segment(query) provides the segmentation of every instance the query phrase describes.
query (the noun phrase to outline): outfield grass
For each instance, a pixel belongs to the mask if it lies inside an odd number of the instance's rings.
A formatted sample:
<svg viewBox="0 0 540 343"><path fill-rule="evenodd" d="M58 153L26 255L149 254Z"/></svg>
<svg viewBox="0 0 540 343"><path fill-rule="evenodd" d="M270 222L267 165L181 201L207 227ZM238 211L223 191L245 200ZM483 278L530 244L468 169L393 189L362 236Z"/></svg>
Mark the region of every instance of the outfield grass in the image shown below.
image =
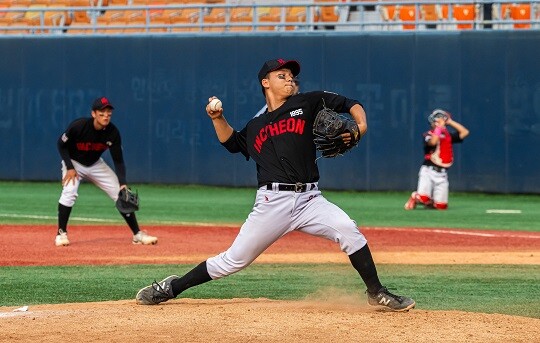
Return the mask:
<svg viewBox="0 0 540 343"><path fill-rule="evenodd" d="M433 227L439 227L533 231L540 231L540 195L495 195L460 193L451 193L450 198L450 208L446 211L426 210L422 208L414 211L403 211L403 206L410 193L402 192L343 192L323 190L323 194L342 208L362 226ZM141 209L138 213L139 221L144 224L172 224L186 222L242 223L252 208L255 192L253 188L228 188L196 186L152 185L132 185L141 195ZM54 224L57 220L56 215L58 198L61 190L60 184L39 182L34 183L0 182L0 223ZM90 184L83 184L80 188L78 201L73 210L71 223L87 224L96 224L92 220L107 220L113 223L123 223L112 202L102 191ZM522 213L499 214L485 212L492 209L518 210Z"/></svg>

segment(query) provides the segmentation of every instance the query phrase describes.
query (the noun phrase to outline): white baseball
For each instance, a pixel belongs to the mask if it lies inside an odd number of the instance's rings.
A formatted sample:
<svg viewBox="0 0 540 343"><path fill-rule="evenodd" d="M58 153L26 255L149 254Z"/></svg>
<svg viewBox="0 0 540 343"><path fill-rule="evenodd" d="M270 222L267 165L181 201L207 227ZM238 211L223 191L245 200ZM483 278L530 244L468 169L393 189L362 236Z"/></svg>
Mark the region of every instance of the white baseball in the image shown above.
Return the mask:
<svg viewBox="0 0 540 343"><path fill-rule="evenodd" d="M217 111L221 109L222 108L222 104L221 100L220 100L216 98L209 103L209 107L211 111Z"/></svg>

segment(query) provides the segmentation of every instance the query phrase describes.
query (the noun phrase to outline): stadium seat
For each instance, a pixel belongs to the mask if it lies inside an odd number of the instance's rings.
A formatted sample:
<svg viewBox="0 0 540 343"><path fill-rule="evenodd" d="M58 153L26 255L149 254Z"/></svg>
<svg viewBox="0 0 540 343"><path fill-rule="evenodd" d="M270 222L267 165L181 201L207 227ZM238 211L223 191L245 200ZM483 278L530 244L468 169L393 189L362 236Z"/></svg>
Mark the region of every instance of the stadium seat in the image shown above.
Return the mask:
<svg viewBox="0 0 540 343"><path fill-rule="evenodd" d="M328 22L334 22L334 23L339 21L339 10L337 6L324 5L325 2L335 2L335 0L315 0L315 4L316 2L319 6L319 14L317 17L317 21Z"/></svg>
<svg viewBox="0 0 540 343"><path fill-rule="evenodd" d="M463 21L474 21L476 17L477 11L476 13L476 8L474 4L457 4L453 6L453 13L454 17L458 22ZM473 23L461 24L458 23L457 26L458 29L472 29L474 24Z"/></svg>
<svg viewBox="0 0 540 343"><path fill-rule="evenodd" d="M127 11L123 19L125 22L126 27L123 32L126 33L137 33L146 32L147 30L146 25L147 27L147 18L145 10L134 10L130 11Z"/></svg>
<svg viewBox="0 0 540 343"><path fill-rule="evenodd" d="M431 28L435 29L437 28L437 24L441 21L439 5L435 4L422 4L420 7L420 17L424 22L425 20L425 27L427 28Z"/></svg>
<svg viewBox="0 0 540 343"><path fill-rule="evenodd" d="M470 30L475 26L472 22L476 19L477 13L476 6L472 4L461 4L457 5L452 5L452 15L453 19L457 22L455 27L460 30ZM442 5L442 14L443 18L448 19L448 5ZM471 23L459 23L461 22L469 22Z"/></svg>
<svg viewBox="0 0 540 343"><path fill-rule="evenodd" d="M169 14L170 23L172 25L169 31L172 32L197 31L200 31L199 22L201 15L201 8L187 8Z"/></svg>
<svg viewBox="0 0 540 343"><path fill-rule="evenodd" d="M38 9L42 9L47 7L47 6L39 4L40 5L30 5L25 13L23 20L28 26L37 26L41 25L41 22L45 12Z"/></svg>
<svg viewBox="0 0 540 343"><path fill-rule="evenodd" d="M112 34L119 33L123 33L125 27L126 21L125 14L126 16L126 11L122 10L107 10L104 14L96 18L96 31L99 33Z"/></svg>
<svg viewBox="0 0 540 343"><path fill-rule="evenodd" d="M27 7L33 4L33 0L11 0L10 3L11 3L11 7L17 6L20 7Z"/></svg>
<svg viewBox="0 0 540 343"><path fill-rule="evenodd" d="M383 23L387 23L387 25L385 26L387 30L396 30L400 28L392 23L395 23L398 17L399 12L396 5L380 5L379 9Z"/></svg>
<svg viewBox="0 0 540 343"><path fill-rule="evenodd" d="M231 31L252 31L253 29L252 25L247 25L253 23L253 9L249 7L238 7L232 9L230 13L230 23L235 24L245 24L241 26L232 26L228 29Z"/></svg>
<svg viewBox="0 0 540 343"><path fill-rule="evenodd" d="M512 5L514 5L510 3L494 3L492 6L492 19L496 22L492 25L496 29L511 29L512 27L510 14Z"/></svg>
<svg viewBox="0 0 540 343"><path fill-rule="evenodd" d="M128 5L130 0L108 0L108 5L111 6L117 6L115 7L122 6L126 6Z"/></svg>
<svg viewBox="0 0 540 343"><path fill-rule="evenodd" d="M14 5L10 6L6 3L1 7L13 9L19 8L22 11L1 12L0 19L0 33L5 34L15 34L28 33L28 30L14 30L13 27L26 25L23 21L27 5Z"/></svg>
<svg viewBox="0 0 540 343"><path fill-rule="evenodd" d="M269 26L258 26L258 30L266 31L281 30L281 28L275 24L278 24L285 20L286 12L284 7L262 7L258 9L258 21L262 23L269 23Z"/></svg>
<svg viewBox="0 0 540 343"><path fill-rule="evenodd" d="M8 3L0 3L0 19L4 18L8 12L6 11L4 11L2 10L10 7L10 4Z"/></svg>
<svg viewBox="0 0 540 343"><path fill-rule="evenodd" d="M469 4L456 4L452 6L452 17L455 24L455 28L461 30L474 29L474 23L471 23L478 18L479 10L479 5ZM443 20L448 21L449 11L448 5L440 5L440 16ZM445 25L445 27L452 27L452 25ZM461 22L469 22L467 23L459 23Z"/></svg>
<svg viewBox="0 0 540 343"><path fill-rule="evenodd" d="M287 30L305 29L305 26L301 24L307 21L308 10L309 12L310 8L303 6L294 6L292 7L287 7L285 21L289 23L297 23L293 26L287 26L286 29Z"/></svg>
<svg viewBox="0 0 540 343"><path fill-rule="evenodd" d="M101 15L96 18L98 24L107 24L111 22L125 22L125 18L124 17L127 11L123 10L108 10L103 14Z"/></svg>
<svg viewBox="0 0 540 343"><path fill-rule="evenodd" d="M531 8L530 4L526 3L517 3L510 7L510 17L513 21L517 21L512 25L516 29L531 29L531 22L518 22L521 21L531 21Z"/></svg>
<svg viewBox="0 0 540 343"><path fill-rule="evenodd" d="M405 24L410 22L414 23L417 19L417 14L416 7L413 5L400 5L399 8L398 16L399 20L403 23L401 27L405 30L412 30L416 29L416 24Z"/></svg>
<svg viewBox="0 0 540 343"><path fill-rule="evenodd" d="M203 17L203 22L206 24L210 24L203 30L208 31L225 31L225 22L226 10L225 8L215 7L210 9Z"/></svg>
<svg viewBox="0 0 540 343"><path fill-rule="evenodd" d="M71 16L72 22L90 24L91 20L88 10L73 10ZM74 8L84 7L88 7L89 5L89 0L71 0L70 3L70 7L76 7ZM80 24L75 24L76 27Z"/></svg>

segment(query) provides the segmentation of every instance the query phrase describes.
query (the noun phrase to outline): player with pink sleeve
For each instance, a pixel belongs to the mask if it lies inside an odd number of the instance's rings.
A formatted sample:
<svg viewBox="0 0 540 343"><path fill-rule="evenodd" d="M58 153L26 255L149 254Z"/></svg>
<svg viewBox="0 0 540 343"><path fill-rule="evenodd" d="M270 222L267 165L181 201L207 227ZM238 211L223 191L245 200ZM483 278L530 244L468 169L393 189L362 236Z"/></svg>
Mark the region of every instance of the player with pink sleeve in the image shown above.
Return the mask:
<svg viewBox="0 0 540 343"><path fill-rule="evenodd" d="M405 210L411 210L415 209L417 204L422 204L426 208L432 208L445 211L448 207L449 184L447 171L452 166L454 159L453 148L453 144L460 143L469 135L469 130L457 121L453 120L451 115L446 111L440 109L436 109L428 116L428 120L431 125L431 129L423 134L424 140L424 161L420 169L419 173L417 190L412 193L409 199L404 206ZM450 133L448 126L454 129Z"/></svg>

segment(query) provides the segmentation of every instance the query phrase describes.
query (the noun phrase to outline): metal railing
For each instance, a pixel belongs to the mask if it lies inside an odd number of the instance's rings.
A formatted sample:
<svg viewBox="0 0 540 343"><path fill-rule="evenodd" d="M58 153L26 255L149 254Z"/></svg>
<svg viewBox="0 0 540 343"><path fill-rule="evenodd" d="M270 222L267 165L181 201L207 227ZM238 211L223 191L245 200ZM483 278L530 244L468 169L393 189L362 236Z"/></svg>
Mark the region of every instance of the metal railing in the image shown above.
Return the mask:
<svg viewBox="0 0 540 343"><path fill-rule="evenodd" d="M230 33L239 34L287 32L341 31L339 32L414 30L448 30L521 29L536 30L540 29L540 1L515 0L510 3L497 1L430 0L402 1L350 1L321 2L317 1L281 3L268 2L247 4L207 3L198 4L109 6L65 7L60 6L16 8L12 7L0 8L0 36L25 35L78 35L131 34ZM468 6L468 11L473 10L474 14L469 13L461 19L455 15L457 10L465 11L459 6ZM180 18L170 17L164 20L159 18L160 13L174 14L175 10ZM271 9L280 13L272 19L264 15ZM243 9L252 15L243 17L234 17ZM82 12L88 21L76 21ZM525 11L521 18L512 14L519 13L520 8ZM433 14L428 18L426 14L428 5ZM107 14L118 13L118 19ZM220 12L221 16L212 16L216 12ZM330 20L323 15L330 13ZM125 14L136 16L129 19ZM192 15L183 17L184 12ZM298 11L294 16L293 9Z"/></svg>

